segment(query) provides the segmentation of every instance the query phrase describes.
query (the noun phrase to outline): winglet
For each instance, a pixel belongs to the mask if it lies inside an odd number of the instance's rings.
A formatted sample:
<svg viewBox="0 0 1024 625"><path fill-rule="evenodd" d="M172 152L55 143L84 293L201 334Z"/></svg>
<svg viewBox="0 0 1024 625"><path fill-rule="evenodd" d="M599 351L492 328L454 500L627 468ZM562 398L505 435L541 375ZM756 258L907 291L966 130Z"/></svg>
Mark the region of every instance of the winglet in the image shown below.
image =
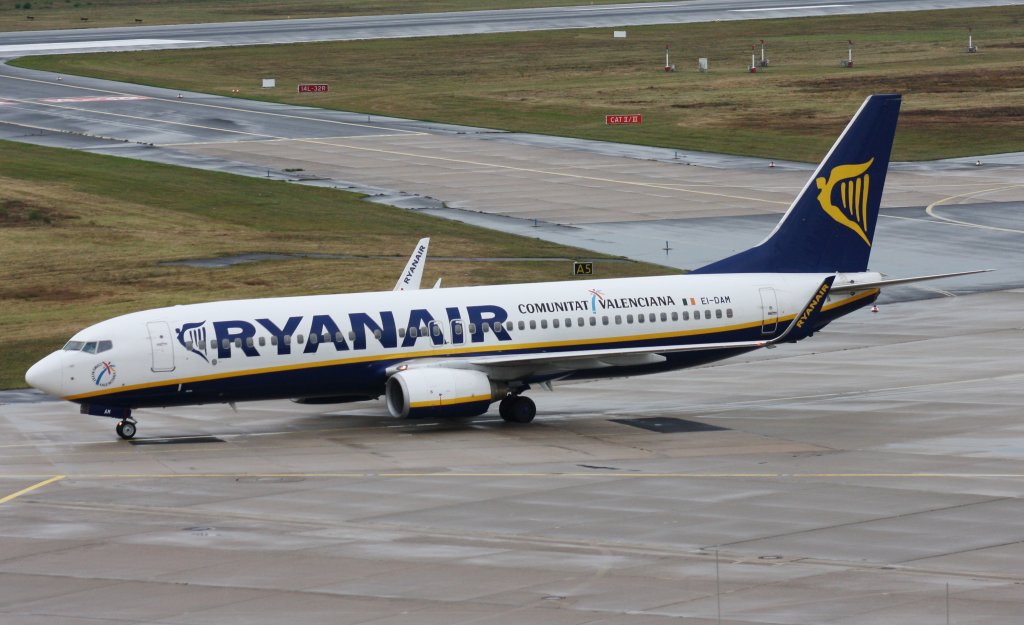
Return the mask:
<svg viewBox="0 0 1024 625"><path fill-rule="evenodd" d="M818 321L827 300L836 276L832 275L825 278L802 309L800 314L795 317L783 333L770 341L766 342L766 346L775 344L783 341L794 342L810 336L819 328Z"/></svg>
<svg viewBox="0 0 1024 625"><path fill-rule="evenodd" d="M428 237L420 240L416 246L400 277L393 290L395 291L416 290L420 288L423 271L423 267L425 263L430 239Z"/></svg>

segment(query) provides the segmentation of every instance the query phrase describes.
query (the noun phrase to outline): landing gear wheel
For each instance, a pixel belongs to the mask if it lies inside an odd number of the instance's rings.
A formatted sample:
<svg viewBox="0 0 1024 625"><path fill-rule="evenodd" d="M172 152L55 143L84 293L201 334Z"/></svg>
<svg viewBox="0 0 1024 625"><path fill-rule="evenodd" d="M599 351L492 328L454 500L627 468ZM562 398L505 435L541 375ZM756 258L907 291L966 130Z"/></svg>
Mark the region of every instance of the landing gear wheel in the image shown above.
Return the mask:
<svg viewBox="0 0 1024 625"><path fill-rule="evenodd" d="M536 414L536 405L530 398L523 396L510 396L501 402L499 406L499 414L505 421L515 423L531 423Z"/></svg>
<svg viewBox="0 0 1024 625"><path fill-rule="evenodd" d="M136 431L136 426L134 420L120 420L114 429L120 438L127 440L134 438Z"/></svg>

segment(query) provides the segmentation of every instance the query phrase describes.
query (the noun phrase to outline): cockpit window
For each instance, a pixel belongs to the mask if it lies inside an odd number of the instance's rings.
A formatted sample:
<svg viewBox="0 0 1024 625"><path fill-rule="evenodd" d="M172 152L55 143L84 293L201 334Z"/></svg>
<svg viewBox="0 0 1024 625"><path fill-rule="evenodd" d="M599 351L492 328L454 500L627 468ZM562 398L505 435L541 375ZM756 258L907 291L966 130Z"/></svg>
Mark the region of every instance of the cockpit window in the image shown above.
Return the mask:
<svg viewBox="0 0 1024 625"><path fill-rule="evenodd" d="M112 341L107 340L101 341L92 341L88 342L80 341L69 341L63 348L64 351L81 351L92 354L98 354L113 349Z"/></svg>

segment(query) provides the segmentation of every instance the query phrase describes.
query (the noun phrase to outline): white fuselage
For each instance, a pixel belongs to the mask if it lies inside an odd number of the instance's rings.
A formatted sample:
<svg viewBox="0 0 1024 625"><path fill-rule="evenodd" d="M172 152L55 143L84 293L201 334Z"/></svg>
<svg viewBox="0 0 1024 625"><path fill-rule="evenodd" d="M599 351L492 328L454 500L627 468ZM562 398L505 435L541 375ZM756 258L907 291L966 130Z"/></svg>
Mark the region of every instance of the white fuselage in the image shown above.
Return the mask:
<svg viewBox="0 0 1024 625"><path fill-rule="evenodd" d="M135 407L273 398L372 398L382 394L390 366L425 359L456 359L495 354L551 354L566 350L587 351L773 338L798 313L826 274L720 274L578 281L225 301L154 309L113 318L78 332L65 349L49 355L28 373L33 385L63 398L85 404L104 404ZM561 371L555 377L549 368L511 368L509 374L523 384L564 377L580 378L645 373L644 368L630 365ZM877 290L831 294L823 310L831 319L870 302ZM675 359L649 370L679 368L723 357L705 353L701 358ZM840 276L845 283L878 280L877 272Z"/></svg>

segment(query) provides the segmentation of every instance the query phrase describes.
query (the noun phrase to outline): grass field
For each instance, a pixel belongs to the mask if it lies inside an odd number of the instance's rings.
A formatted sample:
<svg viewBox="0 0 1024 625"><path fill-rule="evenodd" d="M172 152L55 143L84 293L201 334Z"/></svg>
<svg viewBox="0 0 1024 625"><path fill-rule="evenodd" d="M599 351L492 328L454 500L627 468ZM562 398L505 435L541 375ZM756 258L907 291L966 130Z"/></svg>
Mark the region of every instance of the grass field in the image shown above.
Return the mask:
<svg viewBox="0 0 1024 625"><path fill-rule="evenodd" d="M1020 72L1024 41L1024 6L977 9L629 28L627 39L612 39L611 29L188 50L24 58L17 65L227 95L236 87L242 97L522 131L670 147L808 161L820 159L867 93L901 91L905 96L894 158L912 160L1024 150L1024 78ZM771 68L755 75L746 72L752 43L766 38ZM607 127L605 114L644 114L641 127ZM295 83L326 82L332 86L328 94L296 94ZM837 63L847 55L847 39L855 40L855 67L843 70ZM967 24L972 25L980 53L966 54ZM680 72L663 72L666 43ZM260 89L260 77L277 77L277 90ZM710 58L711 73L696 72L698 56Z"/></svg>
<svg viewBox="0 0 1024 625"><path fill-rule="evenodd" d="M5 273L0 292L0 388L24 387L23 373L32 362L63 344L75 332L93 322L139 309L220 299L392 289L417 239L423 236L433 237L423 283L428 285L443 276L445 286L571 279L569 261L441 262L444 257L505 257L606 258L586 251L487 230L364 201L358 195L337 191L8 142L0 142L0 261ZM321 260L305 259L254 263L214 269L160 265L162 261L220 256L251 252L395 255L392 259ZM600 277L670 274L672 269L626 261L596 263Z"/></svg>
<svg viewBox="0 0 1024 625"><path fill-rule="evenodd" d="M418 0L414 2L398 2L394 0L306 0L302 2L287 0L90 0L8 0L0 5L0 31L10 31L215 22L352 16L520 8L582 4L610 4L618 0L457 0Z"/></svg>

